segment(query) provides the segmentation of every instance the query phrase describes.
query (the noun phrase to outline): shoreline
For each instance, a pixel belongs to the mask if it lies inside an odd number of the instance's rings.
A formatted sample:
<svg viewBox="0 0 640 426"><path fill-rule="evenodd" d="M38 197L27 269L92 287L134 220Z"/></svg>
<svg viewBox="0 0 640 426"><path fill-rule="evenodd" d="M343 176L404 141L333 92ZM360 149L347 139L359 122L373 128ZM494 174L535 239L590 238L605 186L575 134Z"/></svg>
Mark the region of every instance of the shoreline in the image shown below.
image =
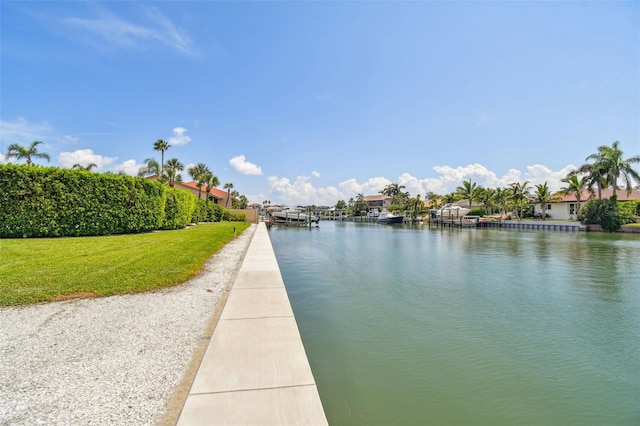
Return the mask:
<svg viewBox="0 0 640 426"><path fill-rule="evenodd" d="M147 293L114 296L96 299L82 299L25 306L0 308L0 355L3 367L0 371L0 424L24 425L41 423L46 424L171 424L171 419L177 419L204 351L213 332L216 322L257 227L254 223L249 228L207 260L200 275L180 285Z"/></svg>

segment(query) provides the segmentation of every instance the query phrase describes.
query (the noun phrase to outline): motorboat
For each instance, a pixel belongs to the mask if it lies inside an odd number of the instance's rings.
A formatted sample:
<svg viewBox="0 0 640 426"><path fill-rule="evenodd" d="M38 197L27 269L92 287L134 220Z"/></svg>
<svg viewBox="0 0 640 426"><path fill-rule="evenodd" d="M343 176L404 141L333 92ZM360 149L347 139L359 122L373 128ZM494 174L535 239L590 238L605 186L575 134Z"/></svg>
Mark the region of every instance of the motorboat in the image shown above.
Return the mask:
<svg viewBox="0 0 640 426"><path fill-rule="evenodd" d="M296 223L300 224L315 223L319 223L319 217L300 210L285 209L280 211L270 213L272 217L276 222L283 223Z"/></svg>
<svg viewBox="0 0 640 426"><path fill-rule="evenodd" d="M403 216L397 215L392 214L394 213L385 212L381 212L377 217L377 223L382 224L398 224L403 222L404 218Z"/></svg>
<svg viewBox="0 0 640 426"><path fill-rule="evenodd" d="M471 209L464 207L460 206L455 203L448 203L441 208L435 212L437 218L446 218L455 217L455 218L467 216L471 210Z"/></svg>

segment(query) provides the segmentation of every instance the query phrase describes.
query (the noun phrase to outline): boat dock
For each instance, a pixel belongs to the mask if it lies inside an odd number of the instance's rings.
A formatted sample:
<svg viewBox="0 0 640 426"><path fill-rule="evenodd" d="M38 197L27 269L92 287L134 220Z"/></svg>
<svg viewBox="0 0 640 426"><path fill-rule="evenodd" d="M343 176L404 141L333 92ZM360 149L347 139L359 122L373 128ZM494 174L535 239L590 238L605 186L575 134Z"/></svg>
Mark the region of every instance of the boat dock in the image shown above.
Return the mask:
<svg viewBox="0 0 640 426"><path fill-rule="evenodd" d="M461 216L456 217L432 218L429 222L429 226L451 227L464 228L470 227L479 228L496 228L517 229L574 232L587 230L587 226L579 222L541 221L536 221L526 220L522 221L514 220L483 220L478 216Z"/></svg>

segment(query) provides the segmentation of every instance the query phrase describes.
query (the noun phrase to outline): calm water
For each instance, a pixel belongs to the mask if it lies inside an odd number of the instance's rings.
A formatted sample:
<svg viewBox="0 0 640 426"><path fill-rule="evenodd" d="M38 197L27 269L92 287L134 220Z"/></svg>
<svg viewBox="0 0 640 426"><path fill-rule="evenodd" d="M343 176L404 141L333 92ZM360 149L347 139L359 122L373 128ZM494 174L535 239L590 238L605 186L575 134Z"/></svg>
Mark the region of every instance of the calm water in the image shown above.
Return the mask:
<svg viewBox="0 0 640 426"><path fill-rule="evenodd" d="M340 425L640 425L640 240L639 236L533 231L464 229L458 230L332 222L324 221L319 228L272 228L270 235L329 422Z"/></svg>

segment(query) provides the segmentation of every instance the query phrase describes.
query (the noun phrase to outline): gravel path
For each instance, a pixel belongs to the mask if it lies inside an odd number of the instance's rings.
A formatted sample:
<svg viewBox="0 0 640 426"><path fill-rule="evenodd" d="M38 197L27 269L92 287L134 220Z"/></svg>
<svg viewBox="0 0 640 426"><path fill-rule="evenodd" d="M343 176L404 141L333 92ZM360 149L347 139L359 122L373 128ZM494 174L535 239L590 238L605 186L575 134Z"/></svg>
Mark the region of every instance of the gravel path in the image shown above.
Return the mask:
<svg viewBox="0 0 640 426"><path fill-rule="evenodd" d="M257 226L252 226L208 260L201 275L180 286L149 293L43 304L14 308L0 308L0 425L74 425L83 424L106 425L155 425L161 420L174 390L184 376L192 356L226 286L235 276Z"/></svg>

